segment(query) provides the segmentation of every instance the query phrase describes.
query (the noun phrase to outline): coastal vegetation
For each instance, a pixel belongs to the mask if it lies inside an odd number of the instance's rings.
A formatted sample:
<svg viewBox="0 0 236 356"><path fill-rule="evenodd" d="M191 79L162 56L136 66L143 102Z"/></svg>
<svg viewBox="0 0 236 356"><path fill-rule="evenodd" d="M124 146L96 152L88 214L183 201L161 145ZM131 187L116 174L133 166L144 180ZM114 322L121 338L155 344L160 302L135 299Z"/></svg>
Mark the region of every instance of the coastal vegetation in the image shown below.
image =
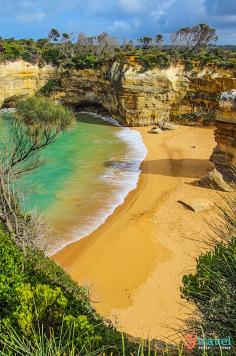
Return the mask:
<svg viewBox="0 0 236 356"><path fill-rule="evenodd" d="M130 61L130 57L143 66L145 70L155 67L166 68L172 63L183 62L187 69L191 69L196 65L204 65L209 64L226 67L236 67L236 52L234 47L227 48L223 46L218 46L214 44L217 39L216 30L205 24L200 24L189 28L191 27L182 28L171 35L168 44L164 44L164 40L162 34L157 34L154 38L145 36L134 41L125 41L121 43L115 38L110 36L106 33L102 33L97 36L90 36L80 33L77 38L73 34L61 33L55 29L51 30L46 38L43 38L36 41L32 39L23 39L17 40L13 38L7 39L0 39L0 61L12 61L21 59L34 64L37 63L40 65L49 64L63 68L73 68L77 69L96 68L108 61Z"/></svg>

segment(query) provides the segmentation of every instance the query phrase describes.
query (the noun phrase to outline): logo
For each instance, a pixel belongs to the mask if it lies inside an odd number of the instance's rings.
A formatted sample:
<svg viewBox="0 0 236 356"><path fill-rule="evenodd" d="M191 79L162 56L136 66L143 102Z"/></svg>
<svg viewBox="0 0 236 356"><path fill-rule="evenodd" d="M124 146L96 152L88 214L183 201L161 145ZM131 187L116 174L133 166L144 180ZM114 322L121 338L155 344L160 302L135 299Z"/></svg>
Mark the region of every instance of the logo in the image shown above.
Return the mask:
<svg viewBox="0 0 236 356"><path fill-rule="evenodd" d="M185 337L185 341L184 343L187 350L192 351L197 345L198 349L203 349L205 349L203 350L214 348L226 349L230 349L232 345L232 341L230 336L227 336L223 338L208 338L200 337L196 335L192 334L187 334Z"/></svg>
<svg viewBox="0 0 236 356"><path fill-rule="evenodd" d="M193 350L195 347L197 343L197 335L187 334L185 337L185 345L187 350Z"/></svg>

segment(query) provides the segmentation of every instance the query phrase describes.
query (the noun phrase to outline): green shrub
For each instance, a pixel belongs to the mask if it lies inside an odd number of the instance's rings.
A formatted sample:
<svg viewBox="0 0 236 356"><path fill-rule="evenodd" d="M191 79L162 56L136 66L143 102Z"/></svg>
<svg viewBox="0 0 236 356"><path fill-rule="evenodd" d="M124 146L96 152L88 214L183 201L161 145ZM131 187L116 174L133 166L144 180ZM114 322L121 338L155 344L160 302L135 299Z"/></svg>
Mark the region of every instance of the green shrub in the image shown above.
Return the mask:
<svg viewBox="0 0 236 356"><path fill-rule="evenodd" d="M102 319L92 308L90 304L87 292L84 288L79 287L64 271L51 260L45 257L42 252L28 250L26 257L22 252L1 228L0 235L0 354L6 344L7 340L14 338L14 331L21 340L25 340L32 345L37 345L42 338L42 329L43 331L43 338L48 340L53 336L55 342L61 342L61 347L66 347L69 335L72 339L71 342L77 353L82 350L85 355L92 351L103 349L109 350L111 349L118 350L122 348L121 334L115 330L113 326L108 322ZM128 352L139 348L130 342L125 337ZM65 338L60 341L62 331ZM117 351L117 355L122 353Z"/></svg>
<svg viewBox="0 0 236 356"><path fill-rule="evenodd" d="M24 47L19 43L16 41L12 42L6 41L2 41L1 44L2 49L2 53L3 59L13 61L19 58L20 58L24 51Z"/></svg>
<svg viewBox="0 0 236 356"><path fill-rule="evenodd" d="M58 89L60 89L61 86L60 81L61 80L53 79L49 79L45 85L41 88L40 93L44 95L48 95L54 91Z"/></svg>
<svg viewBox="0 0 236 356"><path fill-rule="evenodd" d="M59 104L55 103L52 99L46 97L40 96L33 96L24 98L17 103L16 108L16 117L17 121L25 124L29 132L34 131L34 134L40 134L44 127L52 127L57 132L65 129L73 124L75 119L73 112Z"/></svg>
<svg viewBox="0 0 236 356"><path fill-rule="evenodd" d="M53 66L57 66L60 64L64 57L62 52L59 46L54 45L53 47L52 45L50 46L44 47L42 51L42 59L45 63L55 65Z"/></svg>
<svg viewBox="0 0 236 356"><path fill-rule="evenodd" d="M71 67L77 69L87 69L94 68L98 67L101 62L101 61L98 57L91 53L87 53L89 54L82 55L78 55L73 57L70 62L67 63L67 67Z"/></svg>
<svg viewBox="0 0 236 356"><path fill-rule="evenodd" d="M167 68L170 66L171 62L171 58L168 53L164 52L159 52L155 53L142 53L137 56L138 62L139 63L143 66L145 70L152 69L155 67L163 68Z"/></svg>

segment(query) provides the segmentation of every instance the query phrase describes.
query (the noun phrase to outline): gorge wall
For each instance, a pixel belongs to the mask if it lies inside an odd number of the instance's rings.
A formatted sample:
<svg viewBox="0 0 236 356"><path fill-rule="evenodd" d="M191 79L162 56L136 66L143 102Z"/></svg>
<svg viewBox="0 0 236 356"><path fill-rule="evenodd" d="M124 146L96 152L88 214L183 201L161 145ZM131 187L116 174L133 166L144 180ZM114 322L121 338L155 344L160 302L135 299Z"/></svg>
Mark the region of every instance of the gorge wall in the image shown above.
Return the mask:
<svg viewBox="0 0 236 356"><path fill-rule="evenodd" d="M223 175L226 179L232 181L232 180L236 181L236 90L232 90L227 92L222 93L220 99L219 109L216 114L216 126L215 137L217 145L212 154L211 159L214 163L216 167Z"/></svg>
<svg viewBox="0 0 236 356"><path fill-rule="evenodd" d="M96 103L101 105L114 117L124 125L133 126L138 126L151 125L157 123L159 119L169 119L178 123L195 125L203 123L215 118L215 113L219 105L219 96L222 91L226 91L236 87L236 73L235 69L225 69L207 66L203 68L195 68L188 71L181 65L172 66L167 69L155 68L144 72L142 67L131 61L128 65L116 62L111 65L105 65L100 69L69 70L61 74L61 91L56 94L64 104L75 106L83 105L87 103Z"/></svg>
<svg viewBox="0 0 236 356"><path fill-rule="evenodd" d="M34 94L38 90L51 78L56 75L56 70L52 66L48 66L40 67L36 64L35 65L19 60L20 61L1 63L0 66L0 109L3 104L5 100L15 96L19 96L27 94Z"/></svg>
<svg viewBox="0 0 236 356"><path fill-rule="evenodd" d="M69 70L58 73L56 69L50 66L41 67L22 61L0 63L0 108L6 99L16 96L35 93L50 79L60 76L61 88L52 95L67 105L76 106L91 104L100 104L114 117L124 125L135 126L151 125L157 123L159 119L169 119L179 123L196 125L201 124L215 117L216 111L219 107L219 97L221 92L236 88L236 71L232 69L225 69L207 66L203 68L196 67L188 71L181 65L172 66L166 69L155 68L145 71L131 58L128 65L117 62L105 65L99 69Z"/></svg>

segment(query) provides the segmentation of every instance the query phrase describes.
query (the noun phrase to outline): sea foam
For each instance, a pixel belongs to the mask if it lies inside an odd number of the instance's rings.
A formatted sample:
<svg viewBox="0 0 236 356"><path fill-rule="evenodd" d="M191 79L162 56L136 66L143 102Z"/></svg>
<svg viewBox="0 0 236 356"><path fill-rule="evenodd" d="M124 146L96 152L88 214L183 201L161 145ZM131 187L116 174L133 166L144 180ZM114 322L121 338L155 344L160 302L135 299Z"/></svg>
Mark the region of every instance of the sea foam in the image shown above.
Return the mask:
<svg viewBox="0 0 236 356"><path fill-rule="evenodd" d="M145 146L140 133L136 130L121 126L116 120L109 116L106 116L91 112L80 112L80 114L86 114L103 120L110 123L115 126L119 127L119 129L115 134L118 138L127 144L127 151L125 157L120 161L111 161L108 166L104 174L99 178L104 180L113 187L110 199L105 206L100 208L95 216L88 213L89 224L82 226L77 230L71 232L71 240L61 241L59 246L52 246L48 249L47 254L52 255L62 249L69 244L84 238L96 230L102 225L104 224L108 217L112 215L116 208L122 204L129 193L137 187L139 176L141 171L140 166L142 162L145 158L147 153L147 150Z"/></svg>

